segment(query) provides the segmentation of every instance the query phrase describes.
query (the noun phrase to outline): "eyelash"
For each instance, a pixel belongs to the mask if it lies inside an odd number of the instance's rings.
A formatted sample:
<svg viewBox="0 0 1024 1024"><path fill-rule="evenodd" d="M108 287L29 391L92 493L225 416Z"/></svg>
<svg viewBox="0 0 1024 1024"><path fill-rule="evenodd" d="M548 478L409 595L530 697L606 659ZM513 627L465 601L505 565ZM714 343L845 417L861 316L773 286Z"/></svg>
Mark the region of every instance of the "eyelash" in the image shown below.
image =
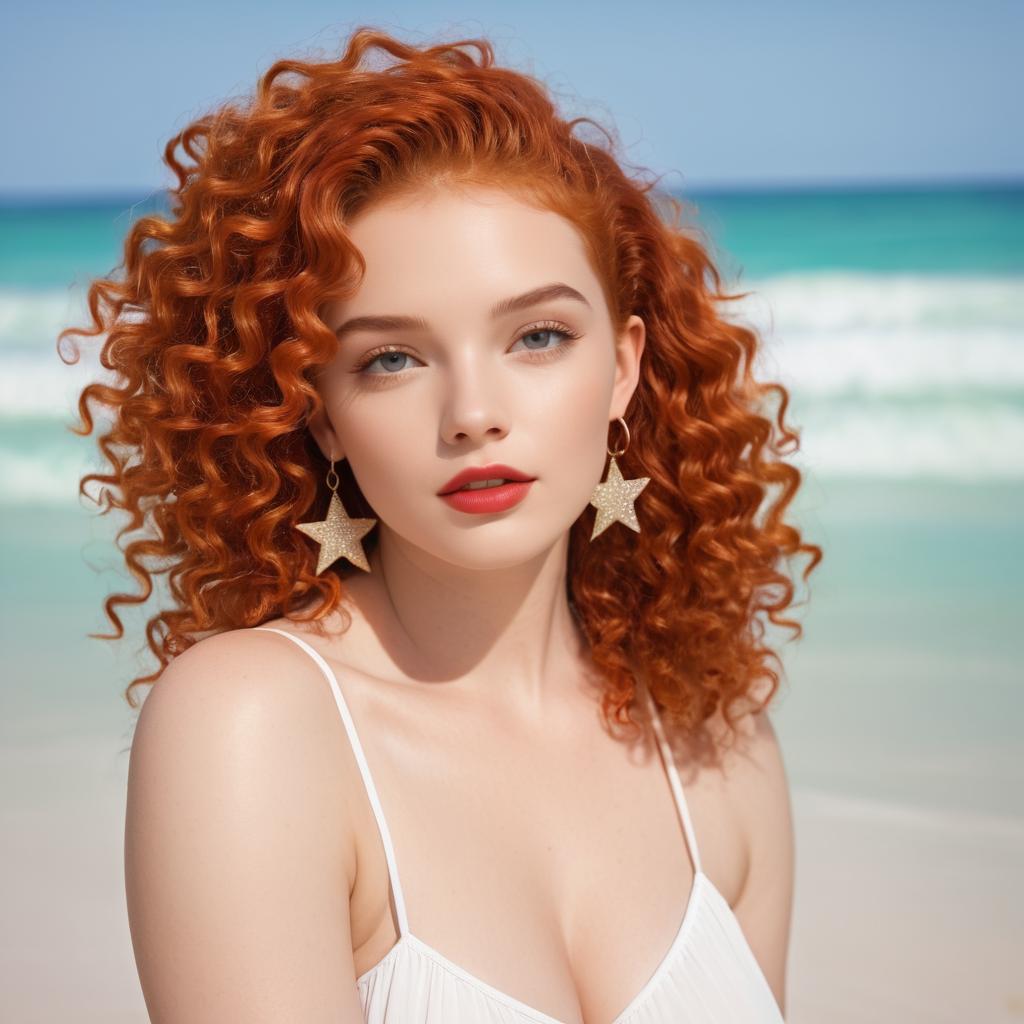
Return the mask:
<svg viewBox="0 0 1024 1024"><path fill-rule="evenodd" d="M553 322L545 322L528 327L516 338L516 342L537 333L549 333L563 336L564 342L550 349L528 350L537 361L544 362L562 355L580 335L569 329L564 324ZM368 352L353 369L353 373L361 375L368 379L374 377L392 378L403 374L405 370L399 370L392 373L374 374L363 374L364 370L382 355L393 353L405 353L404 349L391 345L385 345Z"/></svg>

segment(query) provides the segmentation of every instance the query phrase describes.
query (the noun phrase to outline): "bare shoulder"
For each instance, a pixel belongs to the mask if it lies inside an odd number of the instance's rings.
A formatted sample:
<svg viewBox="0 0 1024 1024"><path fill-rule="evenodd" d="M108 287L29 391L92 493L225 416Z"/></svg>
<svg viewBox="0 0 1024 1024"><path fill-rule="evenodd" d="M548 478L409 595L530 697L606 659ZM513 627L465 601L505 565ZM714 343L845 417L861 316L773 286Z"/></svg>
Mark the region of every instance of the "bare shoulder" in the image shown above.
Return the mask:
<svg viewBox="0 0 1024 1024"><path fill-rule="evenodd" d="M268 632L240 629L202 639L168 665L144 701L132 742L126 811L125 870L130 929L140 978L151 1018L160 1022L303 1019L313 1021L360 1021L349 931L349 897L355 874L355 850L345 808L347 798L331 695L315 663L286 638Z"/></svg>
<svg viewBox="0 0 1024 1024"><path fill-rule="evenodd" d="M156 759L159 768L170 769L185 751L191 764L200 754L246 770L255 783L280 778L282 786L300 777L315 797L328 795L315 788L324 778L322 761L338 756L338 719L331 692L317 663L292 642L274 633L252 629L237 629L207 637L186 650L167 666L142 705L132 745L132 760L140 769Z"/></svg>
<svg viewBox="0 0 1024 1024"><path fill-rule="evenodd" d="M779 738L767 709L737 719L735 733L731 733L723 718L717 717L709 724L721 743L721 766L723 785L746 846L747 871L733 910L783 1012L785 1008L785 983L794 890L795 842L789 784Z"/></svg>

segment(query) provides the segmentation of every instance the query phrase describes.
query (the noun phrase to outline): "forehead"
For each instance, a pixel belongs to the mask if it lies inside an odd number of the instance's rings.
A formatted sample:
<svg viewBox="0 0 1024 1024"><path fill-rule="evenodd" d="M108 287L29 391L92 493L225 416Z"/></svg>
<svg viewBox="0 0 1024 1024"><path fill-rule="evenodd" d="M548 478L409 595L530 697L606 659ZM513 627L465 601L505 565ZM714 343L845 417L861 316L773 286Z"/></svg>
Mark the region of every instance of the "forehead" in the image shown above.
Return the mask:
<svg viewBox="0 0 1024 1024"><path fill-rule="evenodd" d="M503 295L518 284L532 285L549 280L573 278L573 286L590 289L598 282L590 266L583 238L571 222L551 210L541 209L503 190L478 186L432 188L373 204L349 222L349 236L364 258L366 269L360 292L373 292L386 285L389 293L417 290L417 282L428 282L434 290L456 281L498 291Z"/></svg>

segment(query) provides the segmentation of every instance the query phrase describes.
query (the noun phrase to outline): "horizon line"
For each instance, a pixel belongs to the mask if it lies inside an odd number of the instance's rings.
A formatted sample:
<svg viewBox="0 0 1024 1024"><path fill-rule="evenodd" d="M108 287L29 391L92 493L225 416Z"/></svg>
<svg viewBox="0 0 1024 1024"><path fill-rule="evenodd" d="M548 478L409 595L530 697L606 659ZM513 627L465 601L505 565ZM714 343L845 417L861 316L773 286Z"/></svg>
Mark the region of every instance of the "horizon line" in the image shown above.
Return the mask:
<svg viewBox="0 0 1024 1024"><path fill-rule="evenodd" d="M700 179L673 186L663 186L663 190L677 197L724 195L765 195L791 193L838 192L866 192L977 189L1024 189L1024 173L1017 174L951 175L927 177L799 178L771 179L760 181L744 179ZM136 206L168 193L172 185L152 187L113 186L108 188L28 189L0 189L0 207L12 208L110 204L127 202ZM657 176L664 179L679 172L669 171Z"/></svg>

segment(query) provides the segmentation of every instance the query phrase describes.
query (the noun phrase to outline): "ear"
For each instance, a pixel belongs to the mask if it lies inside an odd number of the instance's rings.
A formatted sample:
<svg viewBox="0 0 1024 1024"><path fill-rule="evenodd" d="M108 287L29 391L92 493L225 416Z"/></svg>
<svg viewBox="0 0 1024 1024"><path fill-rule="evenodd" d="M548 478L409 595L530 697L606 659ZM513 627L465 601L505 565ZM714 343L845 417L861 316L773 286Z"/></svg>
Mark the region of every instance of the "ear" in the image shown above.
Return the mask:
<svg viewBox="0 0 1024 1024"><path fill-rule="evenodd" d="M623 417L638 384L642 354L644 350L646 333L644 321L635 314L630 317L616 341L616 350L615 357L616 365L609 422Z"/></svg>
<svg viewBox="0 0 1024 1024"><path fill-rule="evenodd" d="M345 453L338 436L326 412L325 406L321 403L319 407L310 417L308 421L308 427L326 460L339 461L345 457Z"/></svg>

